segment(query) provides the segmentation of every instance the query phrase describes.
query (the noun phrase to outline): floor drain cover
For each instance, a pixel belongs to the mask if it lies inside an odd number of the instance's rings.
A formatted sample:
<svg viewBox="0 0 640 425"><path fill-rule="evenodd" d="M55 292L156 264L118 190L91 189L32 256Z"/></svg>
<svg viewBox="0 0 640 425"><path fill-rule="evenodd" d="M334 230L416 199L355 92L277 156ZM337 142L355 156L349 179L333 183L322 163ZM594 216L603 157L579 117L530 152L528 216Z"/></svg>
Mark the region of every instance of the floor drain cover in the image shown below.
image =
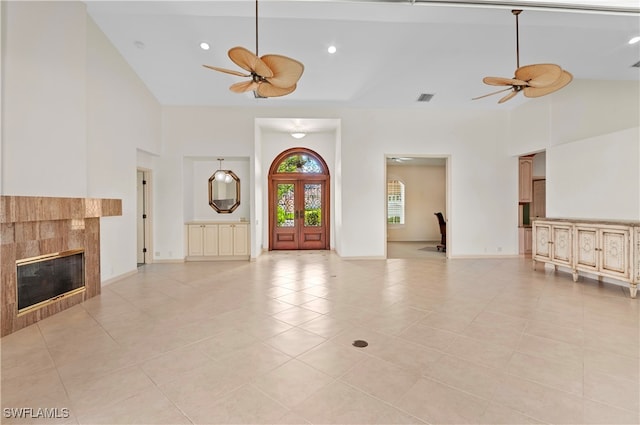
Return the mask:
<svg viewBox="0 0 640 425"><path fill-rule="evenodd" d="M355 340L352 345L359 348L363 348L368 346L368 342L363 340Z"/></svg>

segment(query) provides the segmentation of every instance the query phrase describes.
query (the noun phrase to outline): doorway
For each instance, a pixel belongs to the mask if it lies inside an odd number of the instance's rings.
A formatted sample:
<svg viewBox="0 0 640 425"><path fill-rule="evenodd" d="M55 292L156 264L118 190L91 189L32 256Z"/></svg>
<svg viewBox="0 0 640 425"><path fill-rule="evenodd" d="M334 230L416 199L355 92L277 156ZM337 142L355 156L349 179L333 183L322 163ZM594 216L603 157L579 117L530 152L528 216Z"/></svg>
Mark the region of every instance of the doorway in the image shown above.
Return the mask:
<svg viewBox="0 0 640 425"><path fill-rule="evenodd" d="M304 250L308 249L321 250L329 249L329 199L330 177L327 165L320 155L309 149L299 147L286 150L278 155L271 165L269 172L269 250Z"/></svg>
<svg viewBox="0 0 640 425"><path fill-rule="evenodd" d="M150 171L138 168L136 181L137 191L137 210L136 214L137 242L137 263L138 267L151 262L151 258L148 254L151 248L150 243L151 237L150 233L149 194L149 185Z"/></svg>
<svg viewBox="0 0 640 425"><path fill-rule="evenodd" d="M451 248L447 243L450 238L445 230L450 230L448 222L443 229L436 214L441 213L446 223L449 219L448 157L432 157L409 155L394 155L385 157L386 171L386 188L385 192L386 212L386 258L435 258L446 259Z"/></svg>

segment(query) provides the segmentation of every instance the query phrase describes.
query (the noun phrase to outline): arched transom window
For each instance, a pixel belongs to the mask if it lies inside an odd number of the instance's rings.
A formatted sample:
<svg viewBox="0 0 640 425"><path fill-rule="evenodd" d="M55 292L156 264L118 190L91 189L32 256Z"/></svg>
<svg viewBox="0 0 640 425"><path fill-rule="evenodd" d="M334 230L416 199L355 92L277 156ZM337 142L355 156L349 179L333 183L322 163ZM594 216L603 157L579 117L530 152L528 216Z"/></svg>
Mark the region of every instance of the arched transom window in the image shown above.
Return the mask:
<svg viewBox="0 0 640 425"><path fill-rule="evenodd" d="M293 173L314 174L329 174L326 165L322 159L318 157L311 151L303 148L297 149L294 148L282 153L274 162L275 167L272 167L271 174Z"/></svg>

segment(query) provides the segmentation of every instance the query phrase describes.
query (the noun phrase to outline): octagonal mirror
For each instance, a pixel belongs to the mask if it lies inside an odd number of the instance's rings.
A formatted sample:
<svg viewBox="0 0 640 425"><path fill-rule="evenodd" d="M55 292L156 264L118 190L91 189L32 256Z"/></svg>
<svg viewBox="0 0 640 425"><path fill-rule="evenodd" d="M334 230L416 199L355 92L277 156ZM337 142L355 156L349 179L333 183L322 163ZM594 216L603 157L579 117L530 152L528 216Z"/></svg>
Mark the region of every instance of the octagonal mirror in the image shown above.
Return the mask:
<svg viewBox="0 0 640 425"><path fill-rule="evenodd" d="M234 172L229 170L218 170L208 179L209 204L217 213L232 213L240 204L240 180Z"/></svg>

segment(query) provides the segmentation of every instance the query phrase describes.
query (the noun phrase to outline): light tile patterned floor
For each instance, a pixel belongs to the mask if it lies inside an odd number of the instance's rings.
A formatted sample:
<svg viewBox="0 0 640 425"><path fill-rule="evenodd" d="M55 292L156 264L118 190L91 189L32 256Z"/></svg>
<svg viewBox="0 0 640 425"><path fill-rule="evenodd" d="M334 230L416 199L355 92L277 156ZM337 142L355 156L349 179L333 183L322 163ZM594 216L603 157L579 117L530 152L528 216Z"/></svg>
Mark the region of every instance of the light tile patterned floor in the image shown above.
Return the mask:
<svg viewBox="0 0 640 425"><path fill-rule="evenodd" d="M1 339L3 423L144 424L272 423L357 424L456 423L509 424L533 423L590 424L639 423L639 300L629 299L628 289L583 278L575 284L568 274L532 269L530 259L448 260L432 258L345 261L331 252L305 252L271 252L252 262L224 262L146 265L136 275L104 287L101 296ZM11 408L48 408L69 409L69 418L24 419L10 418ZM355 338L369 341L367 348L352 347Z"/></svg>

